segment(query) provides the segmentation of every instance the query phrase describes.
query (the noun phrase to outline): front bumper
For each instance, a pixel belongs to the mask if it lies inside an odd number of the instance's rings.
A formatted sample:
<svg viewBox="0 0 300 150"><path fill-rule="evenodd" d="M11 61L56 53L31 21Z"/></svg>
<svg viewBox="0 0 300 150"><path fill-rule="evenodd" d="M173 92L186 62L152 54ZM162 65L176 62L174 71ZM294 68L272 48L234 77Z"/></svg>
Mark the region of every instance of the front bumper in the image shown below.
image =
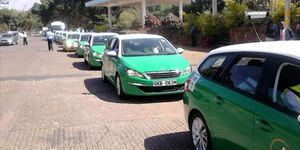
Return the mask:
<svg viewBox="0 0 300 150"><path fill-rule="evenodd" d="M102 65L102 61L100 57L94 56L90 56L89 61L90 65L92 65L94 67L101 67Z"/></svg>
<svg viewBox="0 0 300 150"><path fill-rule="evenodd" d="M69 52L70 51L75 51L77 47L71 46L72 47L68 47L64 45L63 48L64 46L64 50Z"/></svg>
<svg viewBox="0 0 300 150"><path fill-rule="evenodd" d="M183 93L184 91L184 84L189 74L175 78L162 79L158 79L152 80L138 78L136 77L128 77L126 74L126 77L121 79L122 81L122 85L124 93L128 95L146 96L157 95L177 94ZM171 86L156 86L158 87L153 86L154 81L165 81L167 80L176 80L176 83L178 84Z"/></svg>
<svg viewBox="0 0 300 150"><path fill-rule="evenodd" d="M0 45L12 45L14 43L11 41L0 41Z"/></svg>
<svg viewBox="0 0 300 150"><path fill-rule="evenodd" d="M78 47L76 50L77 55L81 57L85 56L84 55L84 49Z"/></svg>

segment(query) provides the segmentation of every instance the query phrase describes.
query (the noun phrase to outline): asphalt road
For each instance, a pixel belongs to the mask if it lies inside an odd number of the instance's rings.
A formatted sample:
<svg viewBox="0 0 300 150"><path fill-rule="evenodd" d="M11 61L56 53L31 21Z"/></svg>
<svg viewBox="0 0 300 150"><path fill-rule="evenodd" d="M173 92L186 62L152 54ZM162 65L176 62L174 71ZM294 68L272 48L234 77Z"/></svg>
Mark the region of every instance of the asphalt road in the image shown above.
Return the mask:
<svg viewBox="0 0 300 150"><path fill-rule="evenodd" d="M113 86L107 83L101 83L100 70L89 71L82 58L76 58L73 52L67 53L62 51L60 46L55 45L55 51L51 52L48 51L46 41L39 37L28 39L29 46L18 45L14 46L0 46L0 150L13 150L17 149L24 150L50 150L67 149L90 150L95 149L104 150L108 149L149 150L187 150L192 149L192 143L187 128L183 113L182 99L179 95L166 96L144 97L134 97L127 100L122 100L118 99ZM205 53L194 51L187 51L183 54L192 64L196 64Z"/></svg>

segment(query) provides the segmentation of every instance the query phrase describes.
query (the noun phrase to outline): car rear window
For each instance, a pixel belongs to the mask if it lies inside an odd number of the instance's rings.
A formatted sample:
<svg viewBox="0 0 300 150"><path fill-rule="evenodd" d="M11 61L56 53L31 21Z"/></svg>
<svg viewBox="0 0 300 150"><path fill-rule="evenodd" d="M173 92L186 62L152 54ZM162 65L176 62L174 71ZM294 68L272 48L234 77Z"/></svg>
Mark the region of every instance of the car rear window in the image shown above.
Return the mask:
<svg viewBox="0 0 300 150"><path fill-rule="evenodd" d="M225 75L224 80L225 85L226 85L232 88L254 95L256 92L257 85L262 73L263 67L265 60L265 58L251 57L242 57L230 68L229 72Z"/></svg>

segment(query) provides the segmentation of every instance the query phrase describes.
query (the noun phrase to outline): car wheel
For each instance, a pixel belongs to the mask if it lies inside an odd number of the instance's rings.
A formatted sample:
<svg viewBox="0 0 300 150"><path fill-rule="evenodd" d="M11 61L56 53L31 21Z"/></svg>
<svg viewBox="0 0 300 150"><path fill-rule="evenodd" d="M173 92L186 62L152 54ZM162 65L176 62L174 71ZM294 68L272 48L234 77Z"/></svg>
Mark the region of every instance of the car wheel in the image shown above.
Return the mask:
<svg viewBox="0 0 300 150"><path fill-rule="evenodd" d="M124 92L123 91L123 90L120 77L118 76L120 75L117 75L116 80L116 88L117 94L119 98L124 99L126 96Z"/></svg>
<svg viewBox="0 0 300 150"><path fill-rule="evenodd" d="M194 143L194 148L197 150L207 150L211 149L210 146L210 140L209 133L206 122L205 121L202 116L198 113L197 113L193 115L190 121L189 125L192 137L193 145Z"/></svg>
<svg viewBox="0 0 300 150"><path fill-rule="evenodd" d="M102 80L102 81L106 83L108 81L105 75L105 73L103 67L102 68L101 72Z"/></svg>

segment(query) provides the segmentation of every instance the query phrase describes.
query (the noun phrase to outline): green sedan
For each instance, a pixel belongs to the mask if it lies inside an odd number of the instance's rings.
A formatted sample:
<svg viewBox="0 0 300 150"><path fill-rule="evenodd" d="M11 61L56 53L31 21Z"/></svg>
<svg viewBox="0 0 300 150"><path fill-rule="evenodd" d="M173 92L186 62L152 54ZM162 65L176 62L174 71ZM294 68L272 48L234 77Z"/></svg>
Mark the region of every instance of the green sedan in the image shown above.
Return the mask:
<svg viewBox="0 0 300 150"><path fill-rule="evenodd" d="M97 67L99 67L98 68L102 66L102 58L103 52L105 48L108 41L114 36L119 35L116 33L92 33L89 41L89 45L86 45L84 49L84 61L87 65L88 64L89 69L93 69Z"/></svg>
<svg viewBox="0 0 300 150"><path fill-rule="evenodd" d="M79 57L83 57L84 55L84 48L86 45L90 45L89 44L88 42L91 37L91 33L82 33L80 36L78 43L77 41L78 45L78 46L75 50L75 55L77 55Z"/></svg>
<svg viewBox="0 0 300 150"><path fill-rule="evenodd" d="M266 42L243 44L223 47L212 51L202 61L187 80L183 100L185 112L185 116L191 133L195 149L200 150L214 149L219 150L300 150L300 45L300 41L289 41L287 42L280 41L276 42Z"/></svg>
<svg viewBox="0 0 300 150"><path fill-rule="evenodd" d="M66 37L63 42L63 50L66 51L75 51L75 50L78 46L77 40L78 42L80 35L80 33L76 33L68 32L66 33Z"/></svg>
<svg viewBox="0 0 300 150"><path fill-rule="evenodd" d="M113 38L108 42L106 49L102 58L103 63L102 70L102 77L103 81L109 80L116 88L117 94L121 99L129 95L137 95L144 96L182 93L184 93L184 84L191 71L190 63L182 56L179 53L172 45L172 44L162 37L157 35L143 34L130 34L128 35L120 35ZM181 53L184 50L179 49Z"/></svg>

